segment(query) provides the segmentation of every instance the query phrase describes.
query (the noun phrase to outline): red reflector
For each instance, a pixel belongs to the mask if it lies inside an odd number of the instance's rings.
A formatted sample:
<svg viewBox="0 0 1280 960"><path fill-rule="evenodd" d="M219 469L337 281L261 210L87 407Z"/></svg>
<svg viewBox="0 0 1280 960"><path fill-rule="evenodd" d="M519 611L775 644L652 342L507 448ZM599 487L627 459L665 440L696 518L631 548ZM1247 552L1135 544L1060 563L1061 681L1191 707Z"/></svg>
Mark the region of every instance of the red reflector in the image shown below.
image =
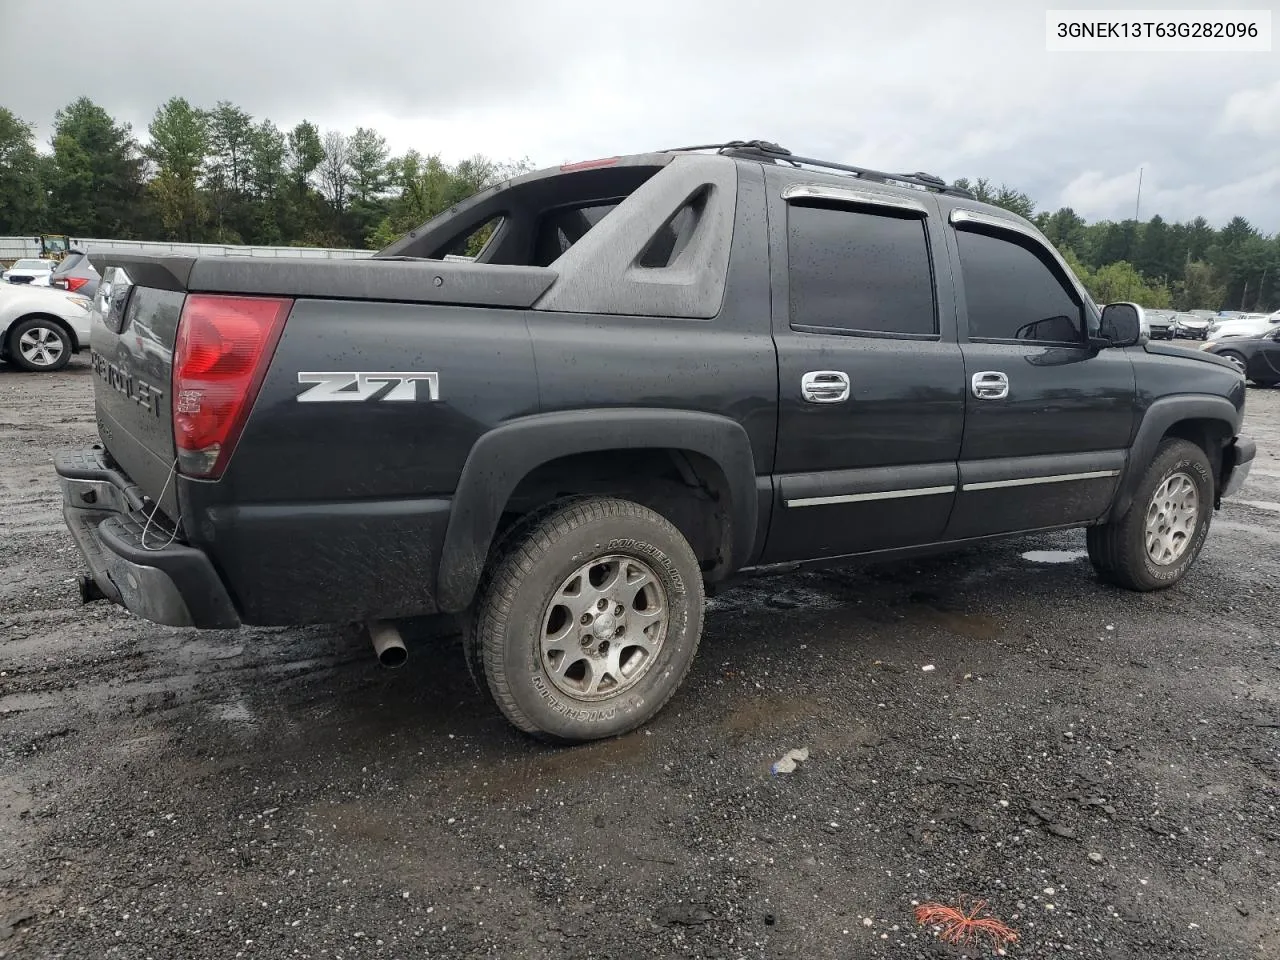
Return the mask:
<svg viewBox="0 0 1280 960"><path fill-rule="evenodd" d="M559 169L563 172L592 169L612 166L617 164L621 158L616 156L613 157L579 162L561 165Z"/></svg>
<svg viewBox="0 0 1280 960"><path fill-rule="evenodd" d="M217 477L225 469L260 387L293 301L288 299L191 294L186 298L180 319L174 354L173 387L173 423L180 470L188 476Z"/></svg>

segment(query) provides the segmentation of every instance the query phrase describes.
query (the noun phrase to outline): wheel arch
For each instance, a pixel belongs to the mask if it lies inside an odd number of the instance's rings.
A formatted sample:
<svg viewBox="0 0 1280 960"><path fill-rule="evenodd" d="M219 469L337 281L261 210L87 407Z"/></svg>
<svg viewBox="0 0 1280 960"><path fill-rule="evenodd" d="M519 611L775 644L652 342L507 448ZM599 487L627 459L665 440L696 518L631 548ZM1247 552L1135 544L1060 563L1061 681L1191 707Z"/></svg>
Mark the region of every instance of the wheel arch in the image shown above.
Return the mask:
<svg viewBox="0 0 1280 960"><path fill-rule="evenodd" d="M1143 417L1129 452L1129 460L1107 520L1117 521L1128 509L1145 472L1155 455L1160 443L1169 438L1183 439L1198 445L1206 454L1215 473L1215 508L1218 502L1224 451L1227 443L1239 432L1241 413L1227 398L1209 395L1187 395L1161 398L1152 403Z"/></svg>
<svg viewBox="0 0 1280 960"><path fill-rule="evenodd" d="M721 558L709 575L716 578L745 565L755 538L758 506L754 462L748 436L740 424L726 417L694 411L621 408L541 414L510 421L484 434L471 450L460 476L441 553L437 583L437 604L443 612L462 612L472 601L500 523L515 495L538 497L548 465L613 464L613 475L624 473L640 458L650 463L667 462L692 491L702 486L723 504L723 523L717 528ZM602 478L599 470L581 471L582 487Z"/></svg>

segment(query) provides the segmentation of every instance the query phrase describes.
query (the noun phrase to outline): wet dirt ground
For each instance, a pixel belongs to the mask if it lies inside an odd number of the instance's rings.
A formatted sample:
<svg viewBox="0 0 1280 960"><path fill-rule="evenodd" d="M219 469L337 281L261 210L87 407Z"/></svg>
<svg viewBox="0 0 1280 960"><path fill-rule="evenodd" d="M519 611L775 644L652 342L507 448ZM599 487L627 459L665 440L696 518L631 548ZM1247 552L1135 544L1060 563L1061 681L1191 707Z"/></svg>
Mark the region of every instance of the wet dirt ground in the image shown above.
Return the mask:
<svg viewBox="0 0 1280 960"><path fill-rule="evenodd" d="M1020 935L1008 954L1031 958L1280 958L1280 604L1280 390L1250 390L1247 428L1260 446L1246 490L1218 514L1204 554L1186 582L1160 595L1132 595L1098 584L1083 556L1083 534L1044 536L932 561L800 575L739 586L712 600L701 654L685 688L656 721L625 739L572 749L544 748L512 732L473 689L455 639L424 631L403 670L383 671L355 632L345 628L204 633L151 625L104 604L78 605L79 556L62 526L50 461L55 450L93 440L89 373L82 357L59 375L0 374L0 958L803 957L989 957L990 950L948 948L914 922L913 904L979 897ZM771 775L770 764L794 747L811 751L793 774Z"/></svg>

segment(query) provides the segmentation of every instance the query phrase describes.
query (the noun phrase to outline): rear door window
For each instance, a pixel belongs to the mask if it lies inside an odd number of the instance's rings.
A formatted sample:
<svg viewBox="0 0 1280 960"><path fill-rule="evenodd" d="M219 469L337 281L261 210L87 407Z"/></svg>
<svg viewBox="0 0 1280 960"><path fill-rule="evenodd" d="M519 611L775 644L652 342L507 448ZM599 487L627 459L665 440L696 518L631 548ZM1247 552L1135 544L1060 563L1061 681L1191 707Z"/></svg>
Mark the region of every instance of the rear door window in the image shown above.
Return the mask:
<svg viewBox="0 0 1280 960"><path fill-rule="evenodd" d="M921 338L936 337L938 330L934 285L925 220L922 216L888 211L855 209L846 206L791 203L788 207L788 256L790 315L792 328L806 332Z"/></svg>

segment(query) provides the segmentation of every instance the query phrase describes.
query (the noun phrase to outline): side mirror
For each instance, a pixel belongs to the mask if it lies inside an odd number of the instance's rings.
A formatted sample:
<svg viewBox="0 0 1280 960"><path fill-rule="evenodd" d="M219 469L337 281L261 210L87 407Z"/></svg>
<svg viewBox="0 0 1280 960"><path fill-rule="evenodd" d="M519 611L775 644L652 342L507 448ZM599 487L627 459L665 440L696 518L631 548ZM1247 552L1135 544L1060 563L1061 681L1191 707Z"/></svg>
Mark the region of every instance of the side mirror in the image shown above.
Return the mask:
<svg viewBox="0 0 1280 960"><path fill-rule="evenodd" d="M1145 326L1142 307L1135 303L1125 302L1108 303L1103 309L1101 319L1101 336L1107 341L1106 345L1113 347L1127 347L1137 344L1140 340Z"/></svg>

